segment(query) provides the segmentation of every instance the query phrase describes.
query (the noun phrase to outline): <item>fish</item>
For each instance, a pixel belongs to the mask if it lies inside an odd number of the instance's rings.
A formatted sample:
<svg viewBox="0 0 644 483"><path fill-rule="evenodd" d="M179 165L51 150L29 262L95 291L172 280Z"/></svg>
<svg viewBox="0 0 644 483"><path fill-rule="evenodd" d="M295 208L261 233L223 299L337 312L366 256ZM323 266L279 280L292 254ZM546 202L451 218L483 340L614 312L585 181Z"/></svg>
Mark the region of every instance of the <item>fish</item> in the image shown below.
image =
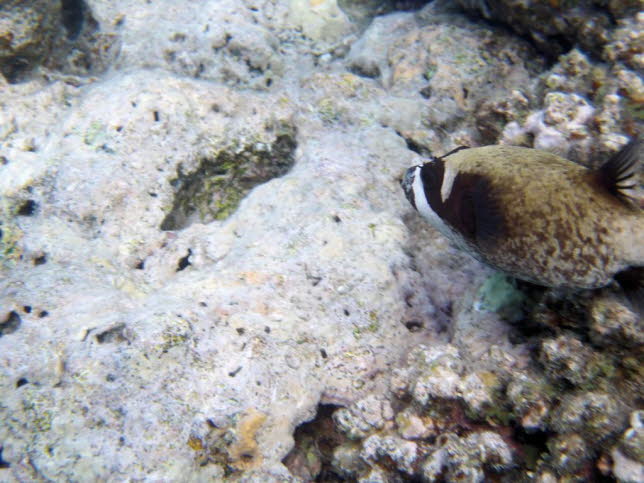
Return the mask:
<svg viewBox="0 0 644 483"><path fill-rule="evenodd" d="M433 157L423 164L410 167L404 174L401 185L407 199L418 213L459 248L492 267L516 278L542 286L560 289L594 289L607 286L620 277L629 281L634 277L623 274L644 274L644 211L637 203L634 191L638 186L639 159L641 142L637 137L594 170L549 152L531 148L502 145L494 145L472 148L460 147L442 156Z"/></svg>

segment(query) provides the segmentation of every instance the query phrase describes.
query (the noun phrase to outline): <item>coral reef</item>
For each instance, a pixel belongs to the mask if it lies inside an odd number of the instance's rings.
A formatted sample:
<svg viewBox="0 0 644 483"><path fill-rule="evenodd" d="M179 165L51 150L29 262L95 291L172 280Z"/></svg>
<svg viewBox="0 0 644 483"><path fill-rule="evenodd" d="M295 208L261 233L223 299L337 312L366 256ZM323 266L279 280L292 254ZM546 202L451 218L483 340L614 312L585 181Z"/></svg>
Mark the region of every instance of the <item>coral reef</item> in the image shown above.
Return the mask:
<svg viewBox="0 0 644 483"><path fill-rule="evenodd" d="M641 16L634 2L399 1L361 0L298 1L212 0L200 2L101 0L46 2L4 2L0 30L0 481L168 480L213 481L543 481L642 480L642 319L632 301L615 285L594 293L561 294L511 280L463 254L417 217L398 185L405 168L456 147L500 142L543 147L593 167L642 129Z"/></svg>

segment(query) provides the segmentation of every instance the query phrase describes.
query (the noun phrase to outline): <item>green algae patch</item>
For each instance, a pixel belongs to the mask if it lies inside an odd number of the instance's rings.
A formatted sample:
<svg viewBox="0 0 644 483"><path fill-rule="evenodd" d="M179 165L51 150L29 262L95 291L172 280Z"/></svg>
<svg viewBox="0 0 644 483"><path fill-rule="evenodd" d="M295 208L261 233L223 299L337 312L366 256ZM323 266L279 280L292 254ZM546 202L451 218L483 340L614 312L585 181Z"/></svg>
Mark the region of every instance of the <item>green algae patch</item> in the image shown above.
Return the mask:
<svg viewBox="0 0 644 483"><path fill-rule="evenodd" d="M252 188L287 173L294 163L295 141L295 129L289 126L282 126L273 143L256 142L219 151L201 159L195 171L184 173L180 168L176 177L169 182L176 189L172 207L161 224L161 229L166 231L183 229L196 222L205 223L228 218L237 208L240 202Z"/></svg>
<svg viewBox="0 0 644 483"><path fill-rule="evenodd" d="M475 309L498 313L501 316L510 320L515 320L521 317L522 313L522 307L525 300L525 295L518 289L514 280L499 271L488 278L479 289L475 305Z"/></svg>

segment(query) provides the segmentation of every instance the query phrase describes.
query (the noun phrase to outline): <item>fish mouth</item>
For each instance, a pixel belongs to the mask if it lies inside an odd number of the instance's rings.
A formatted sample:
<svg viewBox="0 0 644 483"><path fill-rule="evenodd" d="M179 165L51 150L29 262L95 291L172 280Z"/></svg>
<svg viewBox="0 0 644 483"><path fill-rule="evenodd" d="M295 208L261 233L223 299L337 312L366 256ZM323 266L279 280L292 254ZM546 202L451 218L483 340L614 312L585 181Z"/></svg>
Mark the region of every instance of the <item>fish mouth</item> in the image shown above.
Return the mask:
<svg viewBox="0 0 644 483"><path fill-rule="evenodd" d="M414 208L416 209L413 187L414 182L417 168L420 166L413 166L408 168L400 184L404 192L407 199Z"/></svg>

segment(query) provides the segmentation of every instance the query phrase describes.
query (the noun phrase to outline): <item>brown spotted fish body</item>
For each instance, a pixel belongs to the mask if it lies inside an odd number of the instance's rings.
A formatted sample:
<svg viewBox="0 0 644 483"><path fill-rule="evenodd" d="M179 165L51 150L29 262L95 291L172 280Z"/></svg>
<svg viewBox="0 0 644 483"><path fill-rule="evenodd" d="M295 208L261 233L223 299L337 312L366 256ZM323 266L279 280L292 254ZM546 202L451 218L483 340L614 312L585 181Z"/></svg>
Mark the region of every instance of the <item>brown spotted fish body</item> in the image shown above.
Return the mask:
<svg viewBox="0 0 644 483"><path fill-rule="evenodd" d="M617 273L633 268L644 267L644 211L628 201L629 190L635 187L635 177L638 160L639 142L633 141L598 169L591 170L553 154L535 149L507 146L490 146L478 148L462 148L408 170L402 183L406 196L419 213L461 248L483 261L518 278L551 287L570 288L595 288L607 285Z"/></svg>

